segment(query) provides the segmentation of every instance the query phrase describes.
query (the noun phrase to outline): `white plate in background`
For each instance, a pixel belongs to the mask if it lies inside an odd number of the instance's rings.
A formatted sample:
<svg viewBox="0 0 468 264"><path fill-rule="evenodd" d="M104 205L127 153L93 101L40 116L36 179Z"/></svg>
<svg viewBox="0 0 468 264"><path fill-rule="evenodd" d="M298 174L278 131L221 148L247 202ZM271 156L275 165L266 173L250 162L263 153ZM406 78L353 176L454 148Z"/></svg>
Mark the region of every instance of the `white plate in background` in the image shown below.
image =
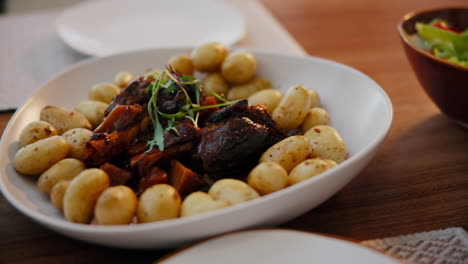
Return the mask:
<svg viewBox="0 0 468 264"><path fill-rule="evenodd" d="M180 47L195 46L205 42L217 41L229 46L241 39L245 33L245 23L243 17L230 7L220 1L208 0L114 0L101 0L97 1L88 1L65 10L57 20L56 27L58 34L64 42L74 49L87 55L100 56L108 55L126 51L163 47Z"/></svg>
<svg viewBox="0 0 468 264"><path fill-rule="evenodd" d="M320 58L303 56L294 56L262 51L252 51L257 60L257 75L269 79L275 88L284 93L291 85L301 84L316 91L320 96L322 105L331 115L331 123L342 135L350 154L349 158L335 167L308 180L253 200L203 214L187 217L143 224L115 226L83 225L66 221L59 210L52 205L48 196L39 191L36 184L37 178L17 173L13 167L12 161L19 148L18 140L21 130L29 123L39 119L39 113L45 105L55 105L72 109L78 103L87 98L89 90L95 83L112 80L117 72L125 70L138 75L150 68L162 68L173 55L191 52L190 48L160 48L140 51L136 51L105 57L94 58L80 63L66 70L48 82L18 110L10 120L2 136L0 143L0 189L7 200L21 212L41 224L51 229L77 239L102 245L129 248L169 248L230 231L254 227L264 227L278 225L303 214L328 199L350 181L364 168L374 155L389 131L393 114L391 102L383 89L366 75L348 66Z"/></svg>
<svg viewBox="0 0 468 264"><path fill-rule="evenodd" d="M206 240L176 252L158 261L153 264L181 264L185 263L202 264L215 264L219 263L228 264L253 263L284 264L284 263L305 264L315 263L326 264L346 263L349 264L362 264L366 263L379 264L396 264L401 263L394 259L368 247L349 241L317 234L299 231L279 229L267 229L263 230L250 230L232 233Z"/></svg>

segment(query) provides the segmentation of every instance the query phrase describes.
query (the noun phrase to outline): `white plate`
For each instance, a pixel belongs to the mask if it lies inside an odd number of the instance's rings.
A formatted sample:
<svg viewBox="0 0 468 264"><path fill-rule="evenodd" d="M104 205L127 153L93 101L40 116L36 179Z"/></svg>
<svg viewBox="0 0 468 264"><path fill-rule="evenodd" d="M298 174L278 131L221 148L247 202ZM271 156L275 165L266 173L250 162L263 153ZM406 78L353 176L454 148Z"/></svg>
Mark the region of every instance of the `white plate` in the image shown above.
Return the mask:
<svg viewBox="0 0 468 264"><path fill-rule="evenodd" d="M324 264L328 263L333 264L339 263L354 264L372 263L373 264L402 264L396 260L370 248L349 241L306 232L277 229L259 230L245 231L224 235L204 241L188 247L166 257L153 263L166 264L180 264L184 263L203 264L215 264L219 263L228 264L253 263L283 264L285 263L304 264L317 263Z"/></svg>
<svg viewBox="0 0 468 264"><path fill-rule="evenodd" d="M392 118L392 107L389 98L381 87L365 75L347 66L319 58L284 55L268 52L254 51L258 64L258 75L270 79L274 86L284 92L289 87L296 84L315 89L321 97L322 106L330 112L332 124L342 135L350 153L350 158L332 169L301 183L260 198L212 212L191 217L145 224L126 226L93 226L72 223L64 220L60 212L53 207L47 196L39 192L36 186L34 177L19 175L14 169L12 163L13 158L18 149L18 138L21 130L30 122L39 119L39 112L45 105L54 105L72 108L80 101L86 99L89 88L95 83L112 80L117 72L125 70L140 74L149 68L162 68L170 57L177 54L190 52L190 49L175 48L139 51L88 60L65 71L47 83L15 113L7 126L1 139L0 154L0 188L7 199L19 210L36 221L56 231L81 240L112 246L134 248L161 248L174 246L224 232L250 227L273 226L287 221L302 214L318 205L333 195L352 179L371 159L389 131Z"/></svg>
<svg viewBox="0 0 468 264"><path fill-rule="evenodd" d="M245 32L245 26L243 18L233 9L219 1L205 0L137 0L133 1L123 0L101 0L99 1L89 1L66 10L58 19L56 24L58 33L65 43L82 53L97 56L102 56L126 51L142 49L166 47L180 47L195 46L199 44L214 41L229 45L233 44L242 38Z"/></svg>

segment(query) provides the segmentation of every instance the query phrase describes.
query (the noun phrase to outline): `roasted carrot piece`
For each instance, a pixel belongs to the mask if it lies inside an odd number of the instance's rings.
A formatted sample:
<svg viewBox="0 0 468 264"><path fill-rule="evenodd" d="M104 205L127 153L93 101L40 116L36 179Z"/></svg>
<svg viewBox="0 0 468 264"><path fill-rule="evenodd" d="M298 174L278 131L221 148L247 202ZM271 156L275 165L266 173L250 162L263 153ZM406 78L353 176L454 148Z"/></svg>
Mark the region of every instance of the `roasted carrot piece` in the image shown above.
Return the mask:
<svg viewBox="0 0 468 264"><path fill-rule="evenodd" d="M112 186L119 185L123 185L127 183L132 177L132 173L129 171L118 167L108 162L107 162L102 165L101 165L100 169L104 170L108 175L110 179L110 185Z"/></svg>
<svg viewBox="0 0 468 264"><path fill-rule="evenodd" d="M178 190L179 194L183 196L187 195L199 189L203 185L203 181L198 174L194 172L190 169L185 166L177 160L171 160L171 170L169 176L169 180L171 185Z"/></svg>

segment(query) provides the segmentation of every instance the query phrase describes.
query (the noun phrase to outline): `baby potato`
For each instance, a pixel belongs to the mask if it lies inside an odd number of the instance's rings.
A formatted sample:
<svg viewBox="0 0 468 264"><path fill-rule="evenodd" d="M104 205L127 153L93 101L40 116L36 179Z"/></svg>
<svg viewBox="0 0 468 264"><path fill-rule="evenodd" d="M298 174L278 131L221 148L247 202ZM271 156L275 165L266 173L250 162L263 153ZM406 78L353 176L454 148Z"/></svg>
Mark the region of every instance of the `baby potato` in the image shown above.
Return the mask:
<svg viewBox="0 0 468 264"><path fill-rule="evenodd" d="M327 159L322 159L326 162L329 167L330 168L335 167L337 164L335 161Z"/></svg>
<svg viewBox="0 0 468 264"><path fill-rule="evenodd" d="M320 126L315 126L308 130L304 135L306 137L310 140L312 147L311 154L314 156L332 160L336 162L336 163L340 163L346 159L347 155L347 150L344 142L340 134L333 127L326 125L318 125Z"/></svg>
<svg viewBox="0 0 468 264"><path fill-rule="evenodd" d="M35 175L43 173L53 165L67 156L70 148L66 140L60 136L52 136L22 147L16 154L13 161L14 168L20 173L28 175Z"/></svg>
<svg viewBox="0 0 468 264"><path fill-rule="evenodd" d="M222 179L214 183L209 190L208 193L210 195L214 198L220 200L224 200L232 204L235 204L254 199L260 196L257 191L244 182L239 180L233 179Z"/></svg>
<svg viewBox="0 0 468 264"><path fill-rule="evenodd" d="M102 192L109 187L110 182L109 177L103 170L93 168L91 169L86 169L73 179L65 193L63 200L63 207L65 218L72 222L81 223L85 224L90 222L92 218L96 202Z"/></svg>
<svg viewBox="0 0 468 264"><path fill-rule="evenodd" d="M68 130L75 128L79 128L92 129L92 126L88 119L82 114L76 111L72 111L61 107L51 106L46 106L41 110L40 115L40 120L45 121L49 123L56 128L59 134L62 134Z"/></svg>
<svg viewBox="0 0 468 264"><path fill-rule="evenodd" d="M306 90L308 91L310 99L309 106L311 108L319 107L320 105L320 99L319 94L315 91L311 89Z"/></svg>
<svg viewBox="0 0 468 264"><path fill-rule="evenodd" d="M138 221L142 223L152 222L157 221L175 218L179 217L180 213L181 205L181 198L179 194L175 188L167 184L157 184L147 189L146 189L140 197L138 204L137 213Z"/></svg>
<svg viewBox="0 0 468 264"><path fill-rule="evenodd" d="M118 72L115 76L113 83L120 88L124 88L128 86L128 84L136 78L132 73L125 71L121 71L123 72Z"/></svg>
<svg viewBox="0 0 468 264"><path fill-rule="evenodd" d="M271 88L272 86L270 81L266 79L262 78L256 78L245 84L234 86L228 91L227 95L227 99L232 101L237 100L246 99L253 94L258 91Z"/></svg>
<svg viewBox="0 0 468 264"><path fill-rule="evenodd" d="M226 57L221 66L221 72L223 76L229 83L238 84L242 84L246 83L251 80L255 76L256 70L256 61L255 57L251 53L244 51L237 51L232 53L231 53Z"/></svg>
<svg viewBox="0 0 468 264"><path fill-rule="evenodd" d="M89 120L92 125L93 129L100 125L104 118L104 114L106 109L108 106L108 104L98 101L87 100L79 103L75 108L76 111L81 113L82 114Z"/></svg>
<svg viewBox="0 0 468 264"><path fill-rule="evenodd" d="M249 105L255 105L260 104L265 106L270 113L277 107L282 97L282 96L281 92L275 89L268 89L264 90L261 90L254 93L250 95L247 99L249 103Z"/></svg>
<svg viewBox="0 0 468 264"><path fill-rule="evenodd" d="M55 164L43 173L40 176L37 183L39 189L45 193L50 193L54 186L60 182L66 180L70 180L77 176L80 173L86 169L86 165L81 161L76 159L68 158L60 161Z"/></svg>
<svg viewBox="0 0 468 264"><path fill-rule="evenodd" d="M192 193L186 197L182 203L181 212L181 216L183 217L195 215L207 212L212 211L226 207L230 205L230 203L224 200L217 200L205 192L198 191Z"/></svg>
<svg viewBox="0 0 468 264"><path fill-rule="evenodd" d="M286 138L272 146L262 154L259 162L275 162L282 166L287 172L291 171L295 166L304 160L310 155L311 151L311 144L309 140L304 136L293 136Z"/></svg>
<svg viewBox="0 0 468 264"><path fill-rule="evenodd" d="M318 125L329 125L330 121L330 117L328 113L325 109L319 107L316 107L309 109L306 116L304 121L302 124L301 129L304 133L308 131L311 128Z"/></svg>
<svg viewBox="0 0 468 264"><path fill-rule="evenodd" d="M255 167L249 174L247 179L247 183L256 190L259 194L264 195L277 191L284 188L288 186L289 182L288 175L287 171L280 165L274 162L262 162Z"/></svg>
<svg viewBox="0 0 468 264"><path fill-rule="evenodd" d="M185 55L178 55L170 58L168 62L172 67L183 75L193 75L194 70L194 66L193 65L192 60L189 56Z"/></svg>
<svg viewBox="0 0 468 264"><path fill-rule="evenodd" d="M289 178L292 184L296 184L319 174L337 165L333 160L326 160L319 158L314 158L312 159L308 159L302 162L293 169L289 175Z"/></svg>
<svg viewBox="0 0 468 264"><path fill-rule="evenodd" d="M211 96L213 91L214 92L220 95L226 95L229 89L228 85L222 76L219 72L214 72L216 73L211 73L207 75L203 81L203 85L202 94L206 96Z"/></svg>
<svg viewBox="0 0 468 264"><path fill-rule="evenodd" d="M21 131L19 139L20 147L23 147L27 145L35 142L42 139L53 136L58 135L58 133L57 129L47 122L43 121L34 121L30 123Z"/></svg>
<svg viewBox="0 0 468 264"><path fill-rule="evenodd" d="M215 42L206 43L199 46L195 48L192 52L191 56L194 68L198 71L203 72L214 72L218 70L228 53L228 50L223 44Z"/></svg>
<svg viewBox="0 0 468 264"><path fill-rule="evenodd" d="M87 154L87 151L86 144L93 133L89 130L81 128L77 128L69 130L62 135L68 143L70 147L69 157L81 160L85 158Z"/></svg>
<svg viewBox="0 0 468 264"><path fill-rule="evenodd" d="M95 211L95 218L98 224L105 225L123 225L131 223L134 216L136 212L137 204L137 199L135 194L133 190L128 187L123 185L107 188L99 197L96 204Z"/></svg>
<svg viewBox="0 0 468 264"><path fill-rule="evenodd" d="M116 95L120 93L120 88L113 84L109 83L99 83L95 85L94 85L89 92L88 96L89 100L100 101L109 104Z"/></svg>
<svg viewBox="0 0 468 264"><path fill-rule="evenodd" d="M297 85L289 88L286 93L283 97L278 105L272 113L272 118L278 125L281 128L288 130L294 129L300 126L303 122L306 116L309 106L310 102L309 93L306 88L301 85Z"/></svg>
<svg viewBox="0 0 468 264"><path fill-rule="evenodd" d="M62 210L63 208L63 198L65 194L65 193L69 186L71 182L71 181L66 180L68 181L62 181L56 184L55 184L50 193L50 197L53 205L58 209Z"/></svg>

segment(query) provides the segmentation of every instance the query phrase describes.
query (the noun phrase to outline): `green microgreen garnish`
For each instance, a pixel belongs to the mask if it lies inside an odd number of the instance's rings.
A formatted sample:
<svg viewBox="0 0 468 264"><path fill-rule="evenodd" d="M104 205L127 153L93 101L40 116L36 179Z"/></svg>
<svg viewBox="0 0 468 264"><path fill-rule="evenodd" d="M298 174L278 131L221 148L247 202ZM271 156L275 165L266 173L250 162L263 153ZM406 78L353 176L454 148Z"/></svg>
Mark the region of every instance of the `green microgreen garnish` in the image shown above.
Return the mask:
<svg viewBox="0 0 468 264"><path fill-rule="evenodd" d="M198 122L200 111L206 109L227 106L237 103L239 101L227 101L219 95L215 93L213 94L218 100L224 102L219 104L200 106L200 100L201 84L197 79L192 76L181 76L168 65L167 69L160 73L154 73L149 76L156 80L148 86L146 91L149 97L148 105L147 109L154 128L152 137L147 142L150 152L156 146L160 151L164 151L164 131L172 131L178 135L180 134L176 127L183 119L188 119L193 123L195 127L198 127ZM181 90L185 96L185 104L177 110L179 111L171 114L162 112L157 105L159 94L173 94ZM193 102L187 90L189 88L193 89L195 102ZM165 118L167 124L164 128L161 122Z"/></svg>
<svg viewBox="0 0 468 264"><path fill-rule="evenodd" d="M225 102L225 103L228 102L230 102L224 98L224 97L213 91L211 91L211 93L218 101Z"/></svg>

